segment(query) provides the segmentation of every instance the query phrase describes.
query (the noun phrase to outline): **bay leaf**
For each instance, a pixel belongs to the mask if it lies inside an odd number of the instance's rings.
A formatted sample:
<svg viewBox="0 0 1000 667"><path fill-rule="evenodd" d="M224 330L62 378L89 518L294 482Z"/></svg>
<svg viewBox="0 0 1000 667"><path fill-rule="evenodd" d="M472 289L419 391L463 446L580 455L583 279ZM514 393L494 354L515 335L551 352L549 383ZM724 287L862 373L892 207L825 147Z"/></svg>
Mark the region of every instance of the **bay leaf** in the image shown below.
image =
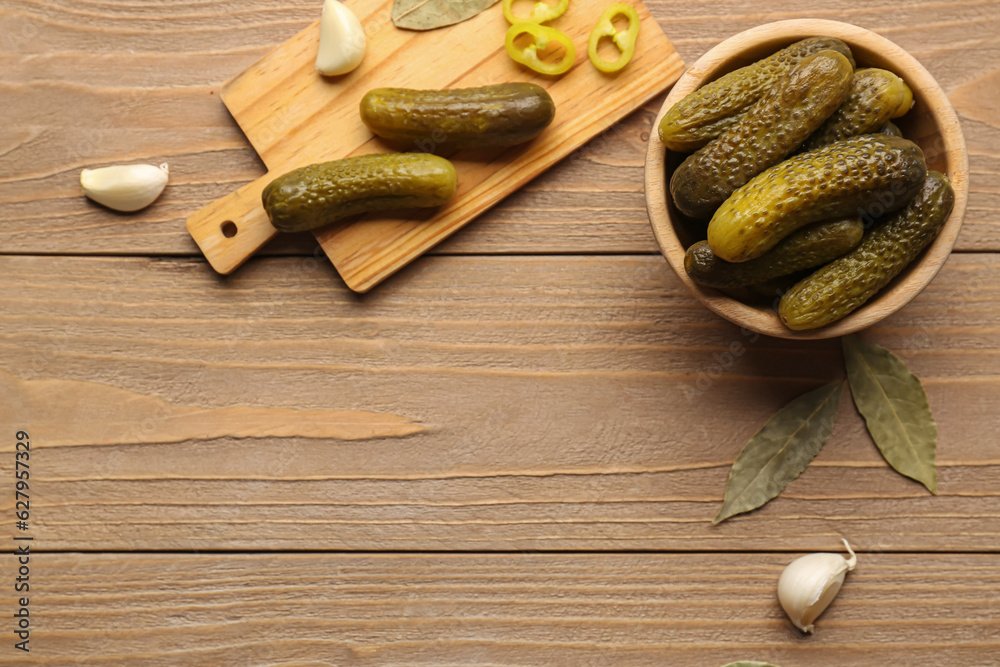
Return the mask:
<svg viewBox="0 0 1000 667"><path fill-rule="evenodd" d="M724 667L777 667L777 666L767 662L751 661L736 661L723 666Z"/></svg>
<svg viewBox="0 0 1000 667"><path fill-rule="evenodd" d="M395 0L392 11L392 20L397 27L406 29L424 31L455 24L473 17L495 4L499 0Z"/></svg>
<svg viewBox="0 0 1000 667"><path fill-rule="evenodd" d="M804 470L820 450L832 431L843 388L843 381L838 381L823 386L794 399L772 416L762 428L748 441L739 454L730 471L722 506L712 524L717 524L734 515L756 509L775 497Z"/></svg>
<svg viewBox="0 0 1000 667"><path fill-rule="evenodd" d="M846 369L855 405L865 420L869 432L885 459L896 471L921 483L932 493L937 494L935 459L937 439L937 426L931 414L925 392L919 380L898 357L877 344L864 342L850 334L842 339Z"/></svg>

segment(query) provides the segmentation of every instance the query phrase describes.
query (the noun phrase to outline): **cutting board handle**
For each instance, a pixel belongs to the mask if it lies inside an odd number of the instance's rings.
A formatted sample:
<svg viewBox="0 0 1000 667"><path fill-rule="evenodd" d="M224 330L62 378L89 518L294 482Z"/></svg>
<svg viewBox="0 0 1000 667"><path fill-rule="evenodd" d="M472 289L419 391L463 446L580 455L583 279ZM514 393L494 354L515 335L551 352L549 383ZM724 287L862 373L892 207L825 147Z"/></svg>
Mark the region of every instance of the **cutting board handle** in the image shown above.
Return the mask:
<svg viewBox="0 0 1000 667"><path fill-rule="evenodd" d="M187 218L186 227L211 265L219 274L229 275L276 235L278 231L271 225L261 203L261 192L276 177L268 174L240 188L233 193L206 206Z"/></svg>

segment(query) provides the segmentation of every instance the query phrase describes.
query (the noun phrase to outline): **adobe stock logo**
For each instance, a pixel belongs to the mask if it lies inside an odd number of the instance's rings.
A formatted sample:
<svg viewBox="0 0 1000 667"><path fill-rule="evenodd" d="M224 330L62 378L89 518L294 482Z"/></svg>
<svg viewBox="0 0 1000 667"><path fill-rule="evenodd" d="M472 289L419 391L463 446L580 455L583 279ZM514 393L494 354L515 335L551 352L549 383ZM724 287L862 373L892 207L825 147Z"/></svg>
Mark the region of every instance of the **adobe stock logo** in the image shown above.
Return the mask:
<svg viewBox="0 0 1000 667"><path fill-rule="evenodd" d="M760 339L761 334L742 327L739 332L743 338L730 341L729 345L721 352L713 352L712 357L715 362L705 365L694 378L693 384L686 384L681 387L690 403L709 391L720 377L733 369L747 351L747 344L752 345Z"/></svg>

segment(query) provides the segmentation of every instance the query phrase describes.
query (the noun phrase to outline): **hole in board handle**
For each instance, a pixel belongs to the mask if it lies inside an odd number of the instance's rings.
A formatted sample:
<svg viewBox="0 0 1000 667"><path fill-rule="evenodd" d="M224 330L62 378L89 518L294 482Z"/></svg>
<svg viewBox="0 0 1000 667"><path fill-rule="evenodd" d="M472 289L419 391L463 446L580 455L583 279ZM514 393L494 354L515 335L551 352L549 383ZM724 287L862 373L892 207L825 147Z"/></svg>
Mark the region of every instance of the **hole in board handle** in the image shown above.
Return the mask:
<svg viewBox="0 0 1000 667"><path fill-rule="evenodd" d="M232 221L227 221L222 224L220 228L222 233L224 237L228 238L232 238L237 234L238 230L237 225Z"/></svg>

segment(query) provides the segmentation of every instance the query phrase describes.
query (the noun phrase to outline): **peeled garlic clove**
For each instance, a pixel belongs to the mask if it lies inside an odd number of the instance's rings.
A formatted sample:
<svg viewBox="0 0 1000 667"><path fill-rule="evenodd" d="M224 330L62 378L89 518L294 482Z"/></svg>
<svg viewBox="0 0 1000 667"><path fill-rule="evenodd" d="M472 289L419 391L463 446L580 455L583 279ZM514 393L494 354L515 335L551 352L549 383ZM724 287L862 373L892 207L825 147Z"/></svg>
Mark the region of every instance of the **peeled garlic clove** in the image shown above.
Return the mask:
<svg viewBox="0 0 1000 667"><path fill-rule="evenodd" d="M325 0L321 16L319 45L315 67L324 75L342 75L354 70L362 61L366 48L366 37L361 23L352 11L336 0Z"/></svg>
<svg viewBox="0 0 1000 667"><path fill-rule="evenodd" d="M89 198L112 209L125 212L137 211L153 203L162 192L168 182L168 165L164 163L158 166L148 164L111 166L95 169L84 169L81 173L80 181L84 194Z"/></svg>
<svg viewBox="0 0 1000 667"><path fill-rule="evenodd" d="M814 622L833 600L841 588L847 571L853 570L857 562L857 557L846 540L841 540L852 557L848 560L838 554L828 553L816 553L800 557L788 565L781 574L778 584L778 598L783 608L795 626L804 632L811 633L814 627Z"/></svg>

